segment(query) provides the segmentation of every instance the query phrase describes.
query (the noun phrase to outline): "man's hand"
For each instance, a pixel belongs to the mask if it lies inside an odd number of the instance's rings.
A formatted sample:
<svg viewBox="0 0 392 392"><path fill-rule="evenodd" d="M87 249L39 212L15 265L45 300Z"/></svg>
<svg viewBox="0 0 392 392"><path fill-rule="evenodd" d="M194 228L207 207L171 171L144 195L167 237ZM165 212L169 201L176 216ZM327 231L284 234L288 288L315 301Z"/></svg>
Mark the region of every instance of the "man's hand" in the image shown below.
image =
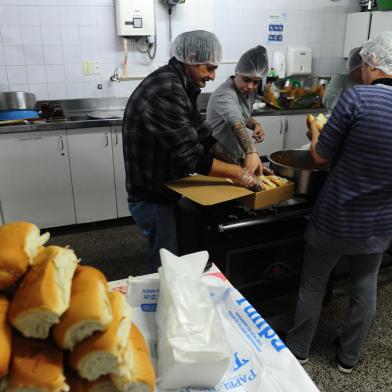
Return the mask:
<svg viewBox="0 0 392 392"><path fill-rule="evenodd" d="M256 123L253 130L252 138L254 139L255 143L259 143L263 141L265 137L265 134L263 129L260 124Z"/></svg>
<svg viewBox="0 0 392 392"><path fill-rule="evenodd" d="M244 162L244 167L251 175L256 174L261 174L263 170L263 166L259 156L257 152L252 153L246 154Z"/></svg>
<svg viewBox="0 0 392 392"><path fill-rule="evenodd" d="M232 181L237 185L249 189L253 191L259 191L263 190L261 182L257 176L249 174L249 173L246 169L242 169L242 172L239 177Z"/></svg>

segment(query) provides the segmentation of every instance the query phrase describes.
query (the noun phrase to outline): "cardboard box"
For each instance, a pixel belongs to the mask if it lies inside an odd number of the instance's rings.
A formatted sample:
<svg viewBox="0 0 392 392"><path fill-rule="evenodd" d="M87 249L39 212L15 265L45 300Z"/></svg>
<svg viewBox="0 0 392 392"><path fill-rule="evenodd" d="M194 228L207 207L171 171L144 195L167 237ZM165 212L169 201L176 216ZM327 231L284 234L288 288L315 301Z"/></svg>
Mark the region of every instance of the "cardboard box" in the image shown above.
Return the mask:
<svg viewBox="0 0 392 392"><path fill-rule="evenodd" d="M290 182L286 185L269 190L258 192L254 192L239 186L234 185L230 180L222 178L208 176L197 175L187 177L164 184L169 188L178 193L199 204L206 206L212 205L232 200L236 200L249 207L255 209L266 207L289 199L293 197L294 187L294 183Z"/></svg>

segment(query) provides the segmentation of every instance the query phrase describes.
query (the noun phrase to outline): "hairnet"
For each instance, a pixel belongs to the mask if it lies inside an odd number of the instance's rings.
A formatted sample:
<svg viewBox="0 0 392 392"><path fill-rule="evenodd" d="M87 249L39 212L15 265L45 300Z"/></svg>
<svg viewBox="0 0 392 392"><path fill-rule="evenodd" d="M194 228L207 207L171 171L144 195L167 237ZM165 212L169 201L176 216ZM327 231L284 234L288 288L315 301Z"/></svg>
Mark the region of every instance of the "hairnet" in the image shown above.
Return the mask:
<svg viewBox="0 0 392 392"><path fill-rule="evenodd" d="M392 31L386 31L376 35L371 39L365 42L360 53L364 62L369 65L375 68L379 69L388 75L392 75Z"/></svg>
<svg viewBox="0 0 392 392"><path fill-rule="evenodd" d="M358 47L351 49L347 62L347 68L350 73L356 69L362 67L362 58L360 54L362 47Z"/></svg>
<svg viewBox="0 0 392 392"><path fill-rule="evenodd" d="M171 52L176 59L184 63L192 65L212 63L216 65L221 61L222 51L221 45L217 37L213 33L202 30L197 30L193 31L185 32L176 37L171 46Z"/></svg>
<svg viewBox="0 0 392 392"><path fill-rule="evenodd" d="M266 72L268 68L268 59L266 49L262 46L259 45L245 52L240 58L235 68L235 72L245 76L250 76L262 77Z"/></svg>

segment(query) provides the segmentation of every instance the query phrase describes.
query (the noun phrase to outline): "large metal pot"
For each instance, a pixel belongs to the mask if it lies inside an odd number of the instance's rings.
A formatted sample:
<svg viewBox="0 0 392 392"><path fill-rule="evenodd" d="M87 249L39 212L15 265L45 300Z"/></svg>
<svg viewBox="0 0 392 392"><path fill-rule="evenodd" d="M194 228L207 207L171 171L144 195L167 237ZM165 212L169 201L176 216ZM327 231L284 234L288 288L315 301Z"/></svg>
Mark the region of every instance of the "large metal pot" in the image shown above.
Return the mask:
<svg viewBox="0 0 392 392"><path fill-rule="evenodd" d="M315 164L309 150L303 149L291 149L289 150L279 150L269 155L270 168L278 175L289 179L295 182L295 194L298 195L313 199L317 197L325 181L329 170L329 166L319 166Z"/></svg>
<svg viewBox="0 0 392 392"><path fill-rule="evenodd" d="M9 92L4 92L0 93L0 111L9 110L36 110L36 98L33 93L18 91L11 91Z"/></svg>

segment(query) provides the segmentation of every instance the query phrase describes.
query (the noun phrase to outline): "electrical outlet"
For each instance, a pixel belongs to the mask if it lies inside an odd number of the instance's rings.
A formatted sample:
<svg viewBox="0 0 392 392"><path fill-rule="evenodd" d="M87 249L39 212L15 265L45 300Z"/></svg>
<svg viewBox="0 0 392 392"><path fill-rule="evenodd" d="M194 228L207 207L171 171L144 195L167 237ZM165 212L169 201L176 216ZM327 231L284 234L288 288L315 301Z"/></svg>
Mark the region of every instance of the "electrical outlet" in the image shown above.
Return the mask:
<svg viewBox="0 0 392 392"><path fill-rule="evenodd" d="M83 70L83 74L86 75L92 75L93 73L93 65L92 61L85 60L82 62Z"/></svg>
<svg viewBox="0 0 392 392"><path fill-rule="evenodd" d="M94 75L101 74L101 65L100 61L98 61L96 60L93 64L93 71L94 69L93 73L96 74Z"/></svg>

